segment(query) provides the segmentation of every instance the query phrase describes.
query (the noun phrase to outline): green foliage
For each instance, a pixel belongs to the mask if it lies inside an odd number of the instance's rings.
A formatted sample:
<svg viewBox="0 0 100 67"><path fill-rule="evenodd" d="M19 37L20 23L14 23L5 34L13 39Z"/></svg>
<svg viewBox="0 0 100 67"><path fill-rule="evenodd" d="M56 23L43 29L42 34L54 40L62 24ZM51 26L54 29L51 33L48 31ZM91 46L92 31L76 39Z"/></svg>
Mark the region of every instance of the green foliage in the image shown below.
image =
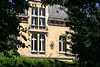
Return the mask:
<svg viewBox="0 0 100 67"><path fill-rule="evenodd" d="M24 45L21 41L17 40L17 37L20 36L22 36L18 33L22 30L19 29L23 27L19 25L20 21L18 20L17 16L19 13L23 13L25 8L27 9L28 7L28 2L27 2L24 0L12 0L12 2L9 2L9 0L0 0L0 52L4 52L4 56L5 55L9 52L7 51L13 50L15 53L17 49L17 45L18 45L24 48L25 47L25 43ZM23 35L24 39L25 39L25 38Z"/></svg>
<svg viewBox="0 0 100 67"><path fill-rule="evenodd" d="M79 67L75 65L77 64L74 62L61 61L57 60L47 59L33 59L25 57L20 57L16 56L18 57L14 56L12 57L14 58L5 57L3 53L0 53L0 67Z"/></svg>
<svg viewBox="0 0 100 67"><path fill-rule="evenodd" d="M71 47L72 49L72 53L77 54L78 54L79 59L79 63L80 67L84 66L82 67L84 67L85 64L87 64L87 67L100 67L100 56L99 58L100 54L100 0L42 0L43 3L47 5L48 4L52 5L55 4L61 5L69 9L70 10L66 13L69 15L69 20L70 20L69 24L67 21L66 25L67 27L71 27L69 28L74 32L68 32L67 30L66 34L71 34L71 36L69 36L69 40L70 39L72 40L67 44L69 44L73 47ZM68 37L68 36L69 35L65 36Z"/></svg>

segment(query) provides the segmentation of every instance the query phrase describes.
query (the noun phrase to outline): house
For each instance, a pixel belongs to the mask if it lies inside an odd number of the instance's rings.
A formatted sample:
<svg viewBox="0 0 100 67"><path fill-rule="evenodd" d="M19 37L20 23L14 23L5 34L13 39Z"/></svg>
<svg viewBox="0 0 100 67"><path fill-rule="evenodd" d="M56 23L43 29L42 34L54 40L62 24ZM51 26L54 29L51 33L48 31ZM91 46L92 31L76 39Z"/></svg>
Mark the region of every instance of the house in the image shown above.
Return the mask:
<svg viewBox="0 0 100 67"><path fill-rule="evenodd" d="M22 37L18 37L18 39L22 41L26 46L30 45L29 46L28 48L18 48L18 52L22 55L32 58L47 58L58 59L72 61L73 57L69 56L65 56L64 54L68 54L70 52L66 51L66 48L70 49L69 48L70 46L66 44L63 40L68 40L63 36L61 35L66 34L66 31L71 31L70 28L66 27L65 28L65 23L68 22L68 16L65 12L65 11L60 8L62 7L58 5L48 6L42 6L42 3L40 3L40 0L36 0L32 1L29 1L30 6L28 10L28 14L27 12L27 10L25 14L23 14L19 15L19 19L21 20L20 26L21 25L25 28L29 30L25 33L23 32L19 32L22 33L25 37L26 35L27 41L25 41ZM65 10L67 10L66 8Z"/></svg>

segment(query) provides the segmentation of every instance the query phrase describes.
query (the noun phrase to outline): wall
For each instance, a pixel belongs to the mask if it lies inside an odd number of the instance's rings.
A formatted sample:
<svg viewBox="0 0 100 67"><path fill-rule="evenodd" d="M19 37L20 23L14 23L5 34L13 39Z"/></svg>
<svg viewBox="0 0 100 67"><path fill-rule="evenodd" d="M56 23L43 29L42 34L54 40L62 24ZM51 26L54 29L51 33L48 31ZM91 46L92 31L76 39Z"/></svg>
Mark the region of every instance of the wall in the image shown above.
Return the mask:
<svg viewBox="0 0 100 67"><path fill-rule="evenodd" d="M48 15L49 17L48 11L48 7L42 7L46 9L45 11L46 15L45 17L46 19L45 23L46 21L46 25L48 28L48 32L49 33L45 34L46 40L46 45L45 43L46 47L45 45L46 50L45 48L45 54L41 54L38 52L31 52L31 39L32 33L33 33L35 32L31 32L27 31L26 33L20 32L21 33L26 36L26 38L29 40L25 41L22 37L18 37L18 39L22 41L24 43L25 43L26 46L30 45L29 46L28 48L18 48L18 52L22 55L30 57L49 57L53 58L51 57L56 58L60 58L58 57L62 58L66 58L66 56L64 54L60 54L59 51L59 36L66 33L65 32L65 31L69 31L71 30L67 27L61 26L52 26L47 24L48 20ZM32 8L30 7L28 12L29 20L28 18L28 23L21 23L19 24L23 26L23 27L28 29L29 31L28 27L29 29L29 25L31 24L32 11ZM36 5L33 5L39 8L38 9L42 6L41 5L40 3L37 3L31 2ZM53 49L51 49L50 45L52 41L54 44ZM71 58L69 57L67 55L67 58ZM68 48L69 48L68 44L67 47ZM37 33L38 35L40 34L38 33ZM68 51L67 53L69 53ZM39 14L39 11L38 12Z"/></svg>

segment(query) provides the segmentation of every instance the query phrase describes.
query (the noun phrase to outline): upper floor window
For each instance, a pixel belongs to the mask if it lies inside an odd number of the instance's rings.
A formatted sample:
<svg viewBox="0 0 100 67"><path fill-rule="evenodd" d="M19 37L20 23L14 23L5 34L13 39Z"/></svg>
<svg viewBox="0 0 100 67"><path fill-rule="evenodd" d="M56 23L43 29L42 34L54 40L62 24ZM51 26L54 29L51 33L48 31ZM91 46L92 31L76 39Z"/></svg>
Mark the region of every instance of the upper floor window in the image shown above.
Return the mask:
<svg viewBox="0 0 100 67"><path fill-rule="evenodd" d="M44 8L40 8L39 14L41 15L39 16L45 16L45 9Z"/></svg>
<svg viewBox="0 0 100 67"><path fill-rule="evenodd" d="M64 36L60 36L59 39L59 52L61 53L65 53L66 51L66 43L63 41L66 41L66 38Z"/></svg>
<svg viewBox="0 0 100 67"><path fill-rule="evenodd" d="M39 40L40 40L39 45L39 50L40 52L44 52L45 50L45 36L44 35L40 35Z"/></svg>
<svg viewBox="0 0 100 67"><path fill-rule="evenodd" d="M32 35L31 43L32 47L32 51L37 51L37 35L35 34Z"/></svg>
<svg viewBox="0 0 100 67"><path fill-rule="evenodd" d="M45 26L45 19L44 18L40 18L39 21L39 25L41 26Z"/></svg>
<svg viewBox="0 0 100 67"><path fill-rule="evenodd" d="M36 8L32 8L32 15L37 15L38 11L38 9Z"/></svg>
<svg viewBox="0 0 100 67"><path fill-rule="evenodd" d="M38 25L38 19L36 17L32 17L32 25Z"/></svg>

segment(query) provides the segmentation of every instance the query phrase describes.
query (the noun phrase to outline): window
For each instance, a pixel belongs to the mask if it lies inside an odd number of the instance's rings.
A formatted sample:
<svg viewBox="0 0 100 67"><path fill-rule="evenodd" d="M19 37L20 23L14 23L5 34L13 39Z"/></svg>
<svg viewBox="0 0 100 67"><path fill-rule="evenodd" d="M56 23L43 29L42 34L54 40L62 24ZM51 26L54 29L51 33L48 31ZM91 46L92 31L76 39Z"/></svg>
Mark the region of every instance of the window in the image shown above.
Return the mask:
<svg viewBox="0 0 100 67"><path fill-rule="evenodd" d="M66 43L63 41L66 41L66 38L64 36L60 36L59 39L59 52L61 53L65 53L66 51Z"/></svg>
<svg viewBox="0 0 100 67"><path fill-rule="evenodd" d="M32 51L37 51L37 35L35 34L32 35L31 43L32 47Z"/></svg>
<svg viewBox="0 0 100 67"><path fill-rule="evenodd" d="M35 17L32 17L32 25L37 25L39 23L37 21L39 20Z"/></svg>
<svg viewBox="0 0 100 67"><path fill-rule="evenodd" d="M32 15L37 15L38 11L38 9L36 8L32 8Z"/></svg>
<svg viewBox="0 0 100 67"><path fill-rule="evenodd" d="M45 19L44 18L40 18L39 23L40 26L45 26Z"/></svg>
<svg viewBox="0 0 100 67"><path fill-rule="evenodd" d="M41 15L39 16L45 16L45 9L44 8L40 8L39 14Z"/></svg>
<svg viewBox="0 0 100 67"><path fill-rule="evenodd" d="M45 50L45 36L44 35L40 35L39 41L40 39L39 46L39 50L40 52L44 52Z"/></svg>

